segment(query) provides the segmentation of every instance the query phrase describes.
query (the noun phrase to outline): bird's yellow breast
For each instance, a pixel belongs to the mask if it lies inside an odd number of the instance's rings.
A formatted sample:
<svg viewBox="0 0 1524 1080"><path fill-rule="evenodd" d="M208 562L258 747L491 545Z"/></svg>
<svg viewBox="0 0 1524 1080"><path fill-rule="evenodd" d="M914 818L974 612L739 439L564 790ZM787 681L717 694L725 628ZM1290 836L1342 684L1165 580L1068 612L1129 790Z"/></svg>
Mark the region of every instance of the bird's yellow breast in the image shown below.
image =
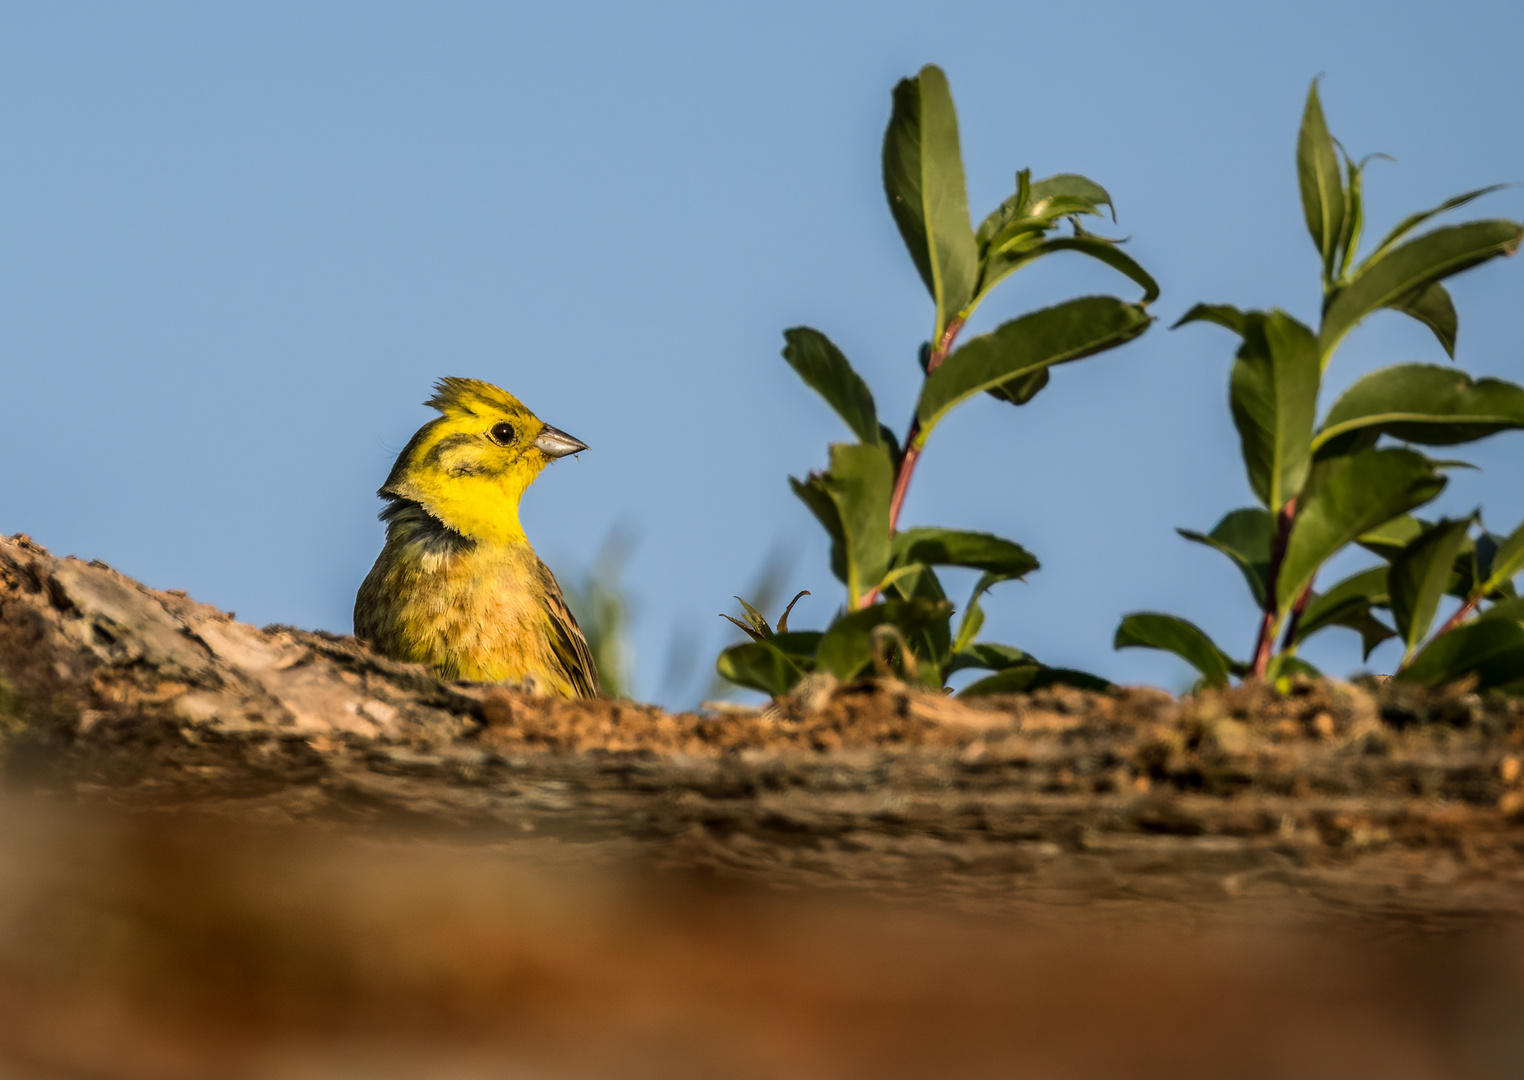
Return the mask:
<svg viewBox="0 0 1524 1080"><path fill-rule="evenodd" d="M527 543L486 543L467 540L439 530L393 522L384 549L358 593L355 612L355 632L387 656L431 665L443 678L483 681L539 681L545 690L565 696L579 696L557 646L557 628L547 607L547 586L558 594L554 580Z"/></svg>

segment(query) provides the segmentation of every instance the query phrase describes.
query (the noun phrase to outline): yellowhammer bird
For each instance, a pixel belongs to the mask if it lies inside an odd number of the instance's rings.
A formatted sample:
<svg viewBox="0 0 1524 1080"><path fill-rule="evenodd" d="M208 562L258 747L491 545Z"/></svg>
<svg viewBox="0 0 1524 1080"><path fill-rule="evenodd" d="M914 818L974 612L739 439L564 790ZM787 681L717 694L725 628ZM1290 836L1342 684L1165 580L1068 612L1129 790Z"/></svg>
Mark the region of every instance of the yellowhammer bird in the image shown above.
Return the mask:
<svg viewBox="0 0 1524 1080"><path fill-rule="evenodd" d="M384 548L357 594L354 613L355 635L389 658L430 664L441 677L476 681L534 681L544 690L568 697L594 697L600 689L593 658L552 574L534 552L520 524L518 510L522 494L551 460L587 449L583 443L538 419L512 395L483 381L454 377L440 380L428 404L443 414L420 429L399 455L379 495L389 503L379 516L388 524Z"/></svg>

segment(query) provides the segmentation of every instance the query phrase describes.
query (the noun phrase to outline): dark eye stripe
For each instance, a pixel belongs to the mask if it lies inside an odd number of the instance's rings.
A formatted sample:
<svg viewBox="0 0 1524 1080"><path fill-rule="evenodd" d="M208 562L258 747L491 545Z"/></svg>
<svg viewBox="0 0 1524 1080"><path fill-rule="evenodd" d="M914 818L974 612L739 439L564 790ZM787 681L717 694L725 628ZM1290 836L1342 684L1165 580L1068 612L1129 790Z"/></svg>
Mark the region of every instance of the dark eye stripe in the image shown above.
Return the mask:
<svg viewBox="0 0 1524 1080"><path fill-rule="evenodd" d="M499 444L506 445L512 442L515 436L515 430L512 425L500 421L492 426L489 432L490 437Z"/></svg>

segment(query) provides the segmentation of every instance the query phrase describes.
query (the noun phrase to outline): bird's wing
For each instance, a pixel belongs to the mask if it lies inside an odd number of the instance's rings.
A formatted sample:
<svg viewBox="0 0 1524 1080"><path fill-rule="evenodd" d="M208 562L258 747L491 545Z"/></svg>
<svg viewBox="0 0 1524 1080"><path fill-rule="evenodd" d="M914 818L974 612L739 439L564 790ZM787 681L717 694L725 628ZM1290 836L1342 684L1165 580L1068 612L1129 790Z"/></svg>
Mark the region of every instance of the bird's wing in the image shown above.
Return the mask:
<svg viewBox="0 0 1524 1080"><path fill-rule="evenodd" d="M550 621L552 649L575 695L581 697L597 697L601 690L595 662L587 642L565 600L554 575L544 563L540 561L539 568L543 586L545 609Z"/></svg>

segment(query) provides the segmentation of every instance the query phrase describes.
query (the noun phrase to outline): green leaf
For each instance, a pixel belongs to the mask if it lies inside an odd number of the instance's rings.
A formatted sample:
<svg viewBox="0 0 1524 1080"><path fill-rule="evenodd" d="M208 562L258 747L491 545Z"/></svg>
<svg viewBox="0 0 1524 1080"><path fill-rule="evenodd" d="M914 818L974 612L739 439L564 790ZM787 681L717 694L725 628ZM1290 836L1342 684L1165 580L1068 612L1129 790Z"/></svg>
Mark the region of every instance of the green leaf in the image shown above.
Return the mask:
<svg viewBox="0 0 1524 1080"><path fill-rule="evenodd" d="M1114 648L1135 647L1153 648L1171 652L1190 663L1201 674L1203 683L1208 686L1225 686L1230 675L1244 667L1227 656L1196 624L1175 616L1159 613L1141 612L1125 615L1114 637Z"/></svg>
<svg viewBox="0 0 1524 1080"><path fill-rule="evenodd" d="M944 665L952 653L952 633L949 618L932 621L919 628L906 631L921 660L939 665ZM896 580L891 588L902 599L919 599L941 605L946 603L950 612L951 606L934 570L925 564L914 564L917 568Z"/></svg>
<svg viewBox="0 0 1524 1080"><path fill-rule="evenodd" d="M1337 277L1342 280L1348 273L1355 253L1358 247L1364 223L1363 196L1363 175L1364 161L1359 163L1346 159L1345 212L1336 248L1338 253Z"/></svg>
<svg viewBox="0 0 1524 1080"><path fill-rule="evenodd" d="M1320 631L1332 626L1346 627L1362 634L1363 658L1367 658L1375 647L1395 635L1394 631L1372 615L1371 608L1389 606L1387 566L1376 566L1356 573L1336 584L1325 593L1312 595L1299 621L1293 643L1300 643Z"/></svg>
<svg viewBox="0 0 1524 1080"><path fill-rule="evenodd" d="M842 530L849 607L855 608L863 594L880 580L888 570L890 553L889 506L893 483L893 467L884 451L876 445L859 444L832 444L830 471L818 477L821 488L834 505Z"/></svg>
<svg viewBox="0 0 1524 1080"><path fill-rule="evenodd" d="M958 693L959 699L999 694L1025 693L1055 685L1063 685L1094 692L1107 692L1114 687L1109 681L1089 673L1071 669L1053 668L1038 664L1010 668L976 681Z"/></svg>
<svg viewBox="0 0 1524 1080"><path fill-rule="evenodd" d="M1307 478L1320 375L1317 342L1310 329L1280 310L1264 315L1253 313L1247 318L1244 341L1233 366L1230 385L1231 407L1252 489L1274 514L1300 492Z"/></svg>
<svg viewBox="0 0 1524 1080"><path fill-rule="evenodd" d="M1428 685L1442 685L1475 676L1477 689L1483 690L1515 683L1524 671L1524 625L1504 618L1478 620L1463 624L1435 638L1407 665L1398 672L1397 679Z"/></svg>
<svg viewBox="0 0 1524 1080"><path fill-rule="evenodd" d="M1257 605L1263 608L1272 545L1276 530L1275 517L1264 509L1255 507L1236 510L1227 514L1208 534L1177 528L1178 533L1187 539L1214 548L1231 558L1243 574Z"/></svg>
<svg viewBox="0 0 1524 1080"><path fill-rule="evenodd" d="M1389 563L1395 559L1410 542L1416 538L1430 522L1404 514L1395 517L1360 535L1357 540L1360 546L1380 556Z"/></svg>
<svg viewBox="0 0 1524 1080"><path fill-rule="evenodd" d="M1503 621L1519 623L1524 622L1524 597L1515 596L1495 602L1475 615L1478 620L1494 619Z"/></svg>
<svg viewBox="0 0 1524 1080"><path fill-rule="evenodd" d="M820 640L816 655L818 665L845 682L861 674L873 663L873 633L881 626L893 626L906 635L911 635L935 622L947 622L951 613L951 605L944 601L939 602L920 598L887 600L859 610L850 611L836 619Z"/></svg>
<svg viewBox="0 0 1524 1080"><path fill-rule="evenodd" d="M1483 596L1488 596L1511 583L1524 569L1524 522L1499 544L1486 569L1487 578L1478 593Z"/></svg>
<svg viewBox="0 0 1524 1080"><path fill-rule="evenodd" d="M1455 342L1458 330L1458 317L1448 292L1437 280L1420 286L1387 304L1388 308L1408 315L1429 327L1435 335L1450 358L1454 358Z"/></svg>
<svg viewBox="0 0 1524 1080"><path fill-rule="evenodd" d="M1134 260L1112 241L1087 235L1056 237L1046 240L1042 246L1052 252L1070 250L1080 252L1098 260L1119 271L1143 288L1144 294L1139 303L1147 306L1159 297L1159 287L1153 278Z"/></svg>
<svg viewBox="0 0 1524 1080"><path fill-rule="evenodd" d="M1144 296L1139 302L1145 306L1158 298L1159 288L1154 279L1113 240L1080 232L1073 236L1059 236L1043 239L1039 231L1034 231L1016 247L1005 250L991 248L977 292L980 297L988 294L999 282L1012 273L1048 255L1063 251L1076 251L1101 261L1124 274L1144 289Z"/></svg>
<svg viewBox="0 0 1524 1080"><path fill-rule="evenodd" d="M1285 557L1278 573L1276 593L1277 605L1282 614L1313 580L1321 564L1349 543L1383 523L1433 499L1445 487L1445 479L1437 474L1433 463L1423 455L1408 449L1381 449L1321 461L1312 470L1289 537Z"/></svg>
<svg viewBox="0 0 1524 1080"><path fill-rule="evenodd" d="M848 579L848 563L845 536L841 518L835 503L826 488L824 474L813 473L804 482L790 476L789 483L794 493L812 512L831 538L830 565L833 573L844 585Z"/></svg>
<svg viewBox="0 0 1524 1080"><path fill-rule="evenodd" d="M1474 190L1452 198L1432 209L1412 214L1402 220L1381 242L1366 259L1364 265L1368 265L1378 259L1401 239L1420 225L1433 217L1465 204L1477 198L1511 186L1505 183Z"/></svg>
<svg viewBox="0 0 1524 1080"><path fill-rule="evenodd" d="M1009 667L971 683L956 695L961 698L985 696L992 694L1019 694L1035 689L1034 684L1039 673L1044 670L1043 665L1035 663L1028 663Z"/></svg>
<svg viewBox="0 0 1524 1080"><path fill-rule="evenodd" d="M1524 226L1510 220L1492 219L1439 228L1367 261L1349 284L1333 295L1325 313L1319 342L1324 365L1344 336L1367 315L1406 297L1427 284L1447 278L1497 256L1515 253L1524 235Z"/></svg>
<svg viewBox="0 0 1524 1080"><path fill-rule="evenodd" d="M1284 694L1291 692L1293 676L1300 675L1315 679L1321 676L1321 672L1313 665L1294 654L1280 653L1271 658L1266 674L1266 681L1275 686L1278 691Z"/></svg>
<svg viewBox="0 0 1524 1080"><path fill-rule="evenodd" d="M924 382L917 411L922 433L917 438L922 445L932 429L953 407L979 393L1053 364L1076 360L1121 345L1144 332L1152 320L1142 307L1109 297L1091 295L1018 317L988 334L973 338L950 355Z"/></svg>
<svg viewBox="0 0 1524 1080"><path fill-rule="evenodd" d="M1345 199L1339 159L1322 111L1316 80L1309 91L1297 145L1297 171L1305 219L1314 244L1322 256L1325 282L1335 278L1335 259L1345 219Z"/></svg>
<svg viewBox="0 0 1524 1080"><path fill-rule="evenodd" d="M891 559L894 566L917 562L933 566L955 566L982 570L1000 580L1019 578L1039 568L1038 560L1029 552L1013 542L987 533L928 527L915 527L898 532L892 540Z"/></svg>
<svg viewBox="0 0 1524 1080"><path fill-rule="evenodd" d="M1102 186L1079 174L1056 174L1030 184L1030 206L1043 201L1061 198L1078 198L1097 206L1108 206L1115 218L1115 208L1111 196Z"/></svg>
<svg viewBox="0 0 1524 1080"><path fill-rule="evenodd" d="M1020 169L1016 174L1016 191L987 216L976 231L976 248L979 260L984 262L989 245L996 235L1003 231L1009 222L1023 215L1024 210L1030 203L1030 169Z"/></svg>
<svg viewBox="0 0 1524 1080"><path fill-rule="evenodd" d="M894 88L892 114L883 146L883 177L890 208L912 258L937 306L935 340L940 340L947 324L971 302L979 270L977 248L969 217L956 114L945 75L937 66L927 65L916 77L903 80Z"/></svg>
<svg viewBox="0 0 1524 1080"><path fill-rule="evenodd" d="M881 438L875 403L869 388L840 351L826 336L808 327L798 327L786 331L783 357L808 385L823 397L864 444L881 444Z"/></svg>
<svg viewBox="0 0 1524 1080"><path fill-rule="evenodd" d="M979 257L984 260L997 237L1006 231L1011 223L1026 218L1040 229L1048 227L1063 211L1053 210L1060 200L1080 208L1072 212L1098 214L1100 205L1110 207L1115 221L1115 209L1110 196L1098 183L1076 174L1060 174L1034 182L1030 182L1030 170L1022 169L1016 175L1017 190L983 221L976 233ZM1043 213L1035 216L1032 211L1037 203L1043 203Z"/></svg>
<svg viewBox="0 0 1524 1080"><path fill-rule="evenodd" d="M1035 371L1016 378L992 388L985 392L996 398L1018 406L1025 404L1046 386L1050 380L1050 370L1046 366Z"/></svg>
<svg viewBox="0 0 1524 1080"><path fill-rule="evenodd" d="M1405 657L1411 656L1428 632L1439 604L1446 592L1454 572L1455 563L1467 538L1472 518L1454 520L1444 519L1425 529L1393 562L1388 573L1390 605L1399 633L1405 644Z"/></svg>
<svg viewBox="0 0 1524 1080"><path fill-rule="evenodd" d="M719 675L735 684L760 691L776 697L787 693L804 677L807 669L782 651L772 640L741 643L726 649L717 658L716 669Z"/></svg>
<svg viewBox="0 0 1524 1080"><path fill-rule="evenodd" d="M1194 306L1172 325L1170 329L1177 329L1189 323L1198 322L1212 323L1227 328L1242 336L1246 334L1250 315L1231 305L1198 303Z"/></svg>
<svg viewBox="0 0 1524 1080"><path fill-rule="evenodd" d="M1312 443L1314 451L1338 453L1359 440L1373 441L1380 434L1427 445L1452 445L1478 439L1502 430L1524 428L1524 389L1510 382L1488 378L1475 381L1458 369L1434 365L1406 364L1379 369L1358 379L1332 406Z"/></svg>
<svg viewBox="0 0 1524 1080"><path fill-rule="evenodd" d="M955 657L959 653L972 648L976 638L985 621L985 615L979 600L980 595L977 589L963 611L956 636L950 643L950 652ZM949 672L944 669L944 678Z"/></svg>
<svg viewBox="0 0 1524 1080"><path fill-rule="evenodd" d="M1042 666L1033 656L1016 647L998 643L979 643L955 651L949 662L948 673L971 668L1000 671L1019 666Z"/></svg>

